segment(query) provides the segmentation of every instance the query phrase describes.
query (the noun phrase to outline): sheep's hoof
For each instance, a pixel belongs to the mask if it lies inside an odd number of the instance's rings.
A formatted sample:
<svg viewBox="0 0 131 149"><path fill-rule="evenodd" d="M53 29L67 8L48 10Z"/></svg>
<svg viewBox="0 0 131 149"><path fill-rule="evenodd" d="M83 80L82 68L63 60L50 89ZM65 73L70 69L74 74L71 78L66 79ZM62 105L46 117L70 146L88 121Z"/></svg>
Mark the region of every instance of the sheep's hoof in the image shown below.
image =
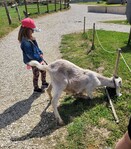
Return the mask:
<svg viewBox="0 0 131 149"><path fill-rule="evenodd" d="M58 119L57 124L57 125L62 126L66 125L65 124L63 121L59 121Z"/></svg>
<svg viewBox="0 0 131 149"><path fill-rule="evenodd" d="M65 124L66 123L63 122L59 123L59 126L64 126Z"/></svg>

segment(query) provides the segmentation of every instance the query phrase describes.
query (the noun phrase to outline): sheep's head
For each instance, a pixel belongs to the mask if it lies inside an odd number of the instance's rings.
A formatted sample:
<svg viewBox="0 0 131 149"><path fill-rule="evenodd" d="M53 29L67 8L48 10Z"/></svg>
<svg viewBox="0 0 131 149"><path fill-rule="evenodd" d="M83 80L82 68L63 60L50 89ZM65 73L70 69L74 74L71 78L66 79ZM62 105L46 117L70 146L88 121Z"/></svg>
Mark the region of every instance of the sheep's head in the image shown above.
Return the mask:
<svg viewBox="0 0 131 149"><path fill-rule="evenodd" d="M119 76L118 78L114 78L115 85L116 89L116 94L119 98L122 94L120 93L120 89L122 86L122 80Z"/></svg>

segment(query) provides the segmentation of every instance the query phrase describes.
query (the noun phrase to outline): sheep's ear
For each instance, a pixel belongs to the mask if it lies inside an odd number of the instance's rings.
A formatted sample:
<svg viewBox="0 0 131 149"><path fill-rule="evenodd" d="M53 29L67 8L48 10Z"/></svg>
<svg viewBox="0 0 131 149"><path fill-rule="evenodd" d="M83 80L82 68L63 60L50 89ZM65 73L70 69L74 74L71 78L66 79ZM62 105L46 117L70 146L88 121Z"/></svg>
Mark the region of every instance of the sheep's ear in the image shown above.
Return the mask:
<svg viewBox="0 0 131 149"><path fill-rule="evenodd" d="M121 87L122 85L122 79L120 77L115 79L115 83L117 87Z"/></svg>
<svg viewBox="0 0 131 149"><path fill-rule="evenodd" d="M122 80L119 76L118 80L119 86L122 87Z"/></svg>
<svg viewBox="0 0 131 149"><path fill-rule="evenodd" d="M120 81L119 84L120 87L122 87L122 81Z"/></svg>

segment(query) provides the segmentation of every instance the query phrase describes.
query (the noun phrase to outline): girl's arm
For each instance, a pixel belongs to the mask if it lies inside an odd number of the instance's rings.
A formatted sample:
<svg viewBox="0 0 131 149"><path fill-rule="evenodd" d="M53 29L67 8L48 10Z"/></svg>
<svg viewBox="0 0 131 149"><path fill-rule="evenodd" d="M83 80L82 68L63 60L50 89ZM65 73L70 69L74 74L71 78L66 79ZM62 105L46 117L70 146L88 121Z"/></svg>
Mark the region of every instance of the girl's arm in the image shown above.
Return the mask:
<svg viewBox="0 0 131 149"><path fill-rule="evenodd" d="M39 51L42 56L43 54L43 53L40 49L36 40L33 40L33 43L37 46Z"/></svg>
<svg viewBox="0 0 131 149"><path fill-rule="evenodd" d="M34 53L33 47L31 43L29 42L24 42L21 46L21 47L23 51L30 60L38 60L36 61L40 62L44 59L41 57L40 56L40 55L36 53Z"/></svg>

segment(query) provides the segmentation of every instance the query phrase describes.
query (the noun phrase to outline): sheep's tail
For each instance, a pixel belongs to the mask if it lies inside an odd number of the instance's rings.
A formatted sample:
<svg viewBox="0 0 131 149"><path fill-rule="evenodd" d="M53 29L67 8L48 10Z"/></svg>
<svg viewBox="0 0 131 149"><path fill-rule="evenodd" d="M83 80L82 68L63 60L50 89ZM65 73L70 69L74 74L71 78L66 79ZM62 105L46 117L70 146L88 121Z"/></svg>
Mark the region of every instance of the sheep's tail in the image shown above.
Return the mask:
<svg viewBox="0 0 131 149"><path fill-rule="evenodd" d="M36 66L38 69L43 70L47 70L48 65L43 65L38 62L34 60L30 61L28 64L31 66Z"/></svg>

